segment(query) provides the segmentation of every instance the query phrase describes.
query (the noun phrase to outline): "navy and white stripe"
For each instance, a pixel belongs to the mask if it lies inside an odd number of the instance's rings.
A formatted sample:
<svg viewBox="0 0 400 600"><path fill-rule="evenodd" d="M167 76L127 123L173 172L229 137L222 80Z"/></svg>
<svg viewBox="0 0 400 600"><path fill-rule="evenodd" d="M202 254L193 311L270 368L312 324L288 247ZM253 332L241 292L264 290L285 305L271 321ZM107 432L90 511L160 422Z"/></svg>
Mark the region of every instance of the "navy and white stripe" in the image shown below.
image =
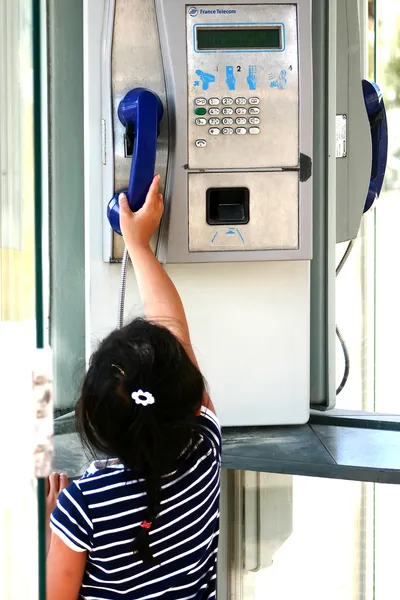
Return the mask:
<svg viewBox="0 0 400 600"><path fill-rule="evenodd" d="M154 566L146 566L132 550L139 526L146 517L146 494L143 479L132 479L129 471L117 462L95 462L79 481L72 482L60 495L51 519L51 529L74 551L87 551L86 569L79 597L88 600L147 600L159 598L163 600L203 600L216 598L216 574L219 527L219 512L221 433L217 418L212 412L203 407L198 418L199 434L188 451L184 467L162 478L160 513L150 531L150 546L158 564Z"/></svg>

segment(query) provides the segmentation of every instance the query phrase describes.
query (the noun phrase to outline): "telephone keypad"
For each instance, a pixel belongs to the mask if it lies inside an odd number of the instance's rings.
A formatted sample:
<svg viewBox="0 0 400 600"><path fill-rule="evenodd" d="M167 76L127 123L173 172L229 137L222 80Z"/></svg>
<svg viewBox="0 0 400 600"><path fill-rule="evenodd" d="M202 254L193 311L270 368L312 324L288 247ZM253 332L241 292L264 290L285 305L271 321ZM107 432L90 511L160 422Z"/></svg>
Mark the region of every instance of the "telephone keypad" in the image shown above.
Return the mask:
<svg viewBox="0 0 400 600"><path fill-rule="evenodd" d="M204 126L208 123L211 127L208 130L208 134L213 137L217 136L221 133L224 135L233 135L231 134L243 135L247 134L256 135L260 133L260 107L256 105L260 103L259 97L247 97L240 96L235 98L230 97L216 98L218 97L205 98L201 97L195 98L194 105L195 103L194 113L199 116L195 120L196 126ZM195 142L196 147L203 148L207 145L207 140L198 138ZM218 117L221 113L225 116L221 119ZM222 130L216 126L223 124ZM221 109L216 106L220 104L223 105ZM236 108L231 106L236 104Z"/></svg>

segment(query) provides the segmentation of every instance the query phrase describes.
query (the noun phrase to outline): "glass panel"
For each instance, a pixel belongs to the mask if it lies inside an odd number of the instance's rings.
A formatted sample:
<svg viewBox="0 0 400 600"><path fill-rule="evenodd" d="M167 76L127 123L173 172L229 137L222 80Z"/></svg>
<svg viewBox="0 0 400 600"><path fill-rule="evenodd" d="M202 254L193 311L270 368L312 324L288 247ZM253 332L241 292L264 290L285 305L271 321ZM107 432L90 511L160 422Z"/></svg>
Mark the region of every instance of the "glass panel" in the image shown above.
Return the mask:
<svg viewBox="0 0 400 600"><path fill-rule="evenodd" d="M337 323L346 342L350 361L350 370L347 383L337 398L337 407L400 414L400 398L395 392L397 381L397 353L393 351L400 335L400 289L394 277L395 270L397 229L400 215L400 4L392 0L368 1L367 34L364 39L367 46L368 67L366 71L370 80L376 81L382 90L387 112L389 136L389 150L386 177L381 195L374 209L364 216L360 232L348 261L337 279ZM343 350L337 337L337 386L341 381L345 366ZM337 246L337 262L339 262L346 248L346 243Z"/></svg>
<svg viewBox="0 0 400 600"><path fill-rule="evenodd" d="M395 596L400 584L400 577L396 550L400 533L400 516L397 508L400 501L400 486L263 473L243 472L243 522L239 524L237 514L234 520L235 532L243 540L241 559L233 562L242 566L234 573L233 584L242 600L291 600L296 597L311 600L386 600ZM250 523L252 516L259 532L258 540ZM259 515L254 507L259 489ZM235 542L234 551L241 547Z"/></svg>
<svg viewBox="0 0 400 600"><path fill-rule="evenodd" d="M375 322L375 208L363 217L359 233L347 260L336 281L336 320L339 331L348 353L347 359L339 338L336 335L336 389L342 388L337 397L336 407L340 408L371 411L375 410L375 349L374 344ZM362 76L372 81L376 80L375 75L375 0L359 1L362 53L365 69ZM348 242L337 244L336 252L337 266L347 250ZM346 362L349 370L346 375Z"/></svg>
<svg viewBox="0 0 400 600"><path fill-rule="evenodd" d="M398 566L397 553L398 542L400 534L400 518L398 508L400 500L400 486L396 485L375 485L375 496L375 591L376 595L374 600L385 600L393 597L399 589L400 583L400 575Z"/></svg>
<svg viewBox="0 0 400 600"><path fill-rule="evenodd" d="M33 138L32 75L31 54L31 33L27 3L22 2L6 2L3 11L9 13L7 30L2 41L2 67L0 93L2 110L0 143L1 147L1 168L0 191L1 227L0 231L1 321L9 323L20 323L19 331L31 341L35 314L35 282L34 225Z"/></svg>
<svg viewBox="0 0 400 600"><path fill-rule="evenodd" d="M348 353L347 360L338 335L336 337L336 382L337 396L336 407L354 410L374 410L373 384L374 380L374 351L372 338L374 318L373 306L374 298L374 274L373 270L374 252L374 211L364 216L358 236L347 260L336 281L336 323L342 339ZM339 264L348 246L348 242L337 244L336 255L336 263ZM349 369L346 376L346 361Z"/></svg>
<svg viewBox="0 0 400 600"><path fill-rule="evenodd" d="M397 280L398 235L397 231L400 217L400 4L395 0L378 0L377 5L377 26L376 77L383 90L387 110L389 137L389 156L384 189L376 208L376 395L376 411L400 413L400 399L398 391L398 341L400 334L400 290Z"/></svg>
<svg viewBox="0 0 400 600"><path fill-rule="evenodd" d="M32 59L32 17L30 0L3 0L0 4L0 243L0 372L2 408L2 422L6 424L2 431L3 454L2 469L3 481L10 482L2 487L2 510L0 514L0 561L1 567L0 598L37 598L37 508L33 450L34 412L32 389L32 351L35 347L35 258L33 117ZM4 455L6 451L13 454L11 460ZM23 564L24 576L20 577Z"/></svg>
<svg viewBox="0 0 400 600"><path fill-rule="evenodd" d="M385 600L391 594L374 597L373 515L374 485L358 482L266 474L260 473L261 498L259 522L260 528L259 562L254 571L245 571L242 597L246 600L262 600L269 598L276 600L290 600L294 598L306 598L310 600L373 600ZM249 545L255 544L253 539L244 539L244 559ZM388 575L392 586L395 576L393 572Z"/></svg>

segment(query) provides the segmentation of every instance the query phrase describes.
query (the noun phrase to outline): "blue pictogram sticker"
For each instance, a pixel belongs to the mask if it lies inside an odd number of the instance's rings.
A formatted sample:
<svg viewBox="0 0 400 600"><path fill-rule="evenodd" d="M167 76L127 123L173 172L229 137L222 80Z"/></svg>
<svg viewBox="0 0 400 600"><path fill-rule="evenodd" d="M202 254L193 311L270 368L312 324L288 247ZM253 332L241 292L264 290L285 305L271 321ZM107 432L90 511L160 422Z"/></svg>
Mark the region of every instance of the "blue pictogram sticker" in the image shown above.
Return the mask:
<svg viewBox="0 0 400 600"><path fill-rule="evenodd" d="M202 89L204 90L208 90L209 86L209 84L215 82L215 76L212 74L201 71L203 70L197 69L196 74L200 79L202 83Z"/></svg>
<svg viewBox="0 0 400 600"><path fill-rule="evenodd" d="M270 82L270 87L273 88L277 88L282 90L286 89L287 83L287 74L286 70L281 70L279 76L274 79Z"/></svg>
<svg viewBox="0 0 400 600"><path fill-rule="evenodd" d="M254 65L250 65L248 69L247 83L248 83L249 90L256 90L257 86L257 79L256 66Z"/></svg>
<svg viewBox="0 0 400 600"><path fill-rule="evenodd" d="M226 66L226 81L228 88L230 91L234 91L236 86L236 79L234 75L234 67L232 66Z"/></svg>

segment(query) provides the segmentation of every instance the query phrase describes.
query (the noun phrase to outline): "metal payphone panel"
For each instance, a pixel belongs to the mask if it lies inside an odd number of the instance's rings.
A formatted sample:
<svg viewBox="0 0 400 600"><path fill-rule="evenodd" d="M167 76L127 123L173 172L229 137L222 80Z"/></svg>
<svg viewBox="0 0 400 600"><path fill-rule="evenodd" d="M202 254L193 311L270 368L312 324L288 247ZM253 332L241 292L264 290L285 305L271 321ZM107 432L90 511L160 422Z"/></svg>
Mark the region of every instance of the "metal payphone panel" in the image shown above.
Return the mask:
<svg viewBox="0 0 400 600"><path fill-rule="evenodd" d="M169 171L166 194L168 200L167 211L160 230L157 253L162 262L170 263L310 260L312 252L312 87L311 64L311 0L242 3L235 0L223 5L213 4L189 5L183 0L155 0L170 119ZM214 198L213 214L209 213L210 190L201 174L230 190L237 199L233 202L221 192L221 199ZM297 185L286 175L289 171L297 180ZM247 186L237 186L240 181L247 180ZM216 244L217 239L221 240L225 231L224 243ZM278 235L274 228L281 228Z"/></svg>
<svg viewBox="0 0 400 600"><path fill-rule="evenodd" d="M156 168L165 182L168 153L168 121L167 104L162 62L158 37L155 10L149 10L150 4L141 0L119 1L109 2L108 19L103 25L103 30L108 25L110 29L110 35L103 34L108 43L105 44L103 69L105 76L111 75L109 86L113 94L103 99L103 123L109 128L104 133L103 165L105 170L112 164L114 180L111 188L107 191L108 197L115 190L123 189L129 179L131 161L124 128L118 118L118 107L121 100L132 87L147 87L157 93L164 105L165 117L161 123L157 154ZM122 258L124 244L121 236L114 233L112 237L111 251L105 248L104 255L106 260L118 260ZM140 27L135 29L134 40L132 36L132 21L140 22ZM106 221L107 232L111 230Z"/></svg>
<svg viewBox="0 0 400 600"><path fill-rule="evenodd" d="M188 165L190 169L223 169L240 168L245 169L279 167L297 167L299 163L298 112L298 46L296 5L224 5L223 10L213 5L188 8L186 15L187 43L188 122Z"/></svg>
<svg viewBox="0 0 400 600"><path fill-rule="evenodd" d="M186 9L187 50L188 152L189 252L202 252L296 250L299 244L299 118L297 5L268 4L246 5L226 5L222 8L210 4ZM211 186L215 191L211 216L208 193ZM216 191L219 186L228 191L219 201ZM260 173L253 172L259 168L266 171ZM201 170L202 174L193 174L194 170Z"/></svg>
<svg viewBox="0 0 400 600"><path fill-rule="evenodd" d="M262 250L268 247L277 250L290 248L295 249L298 245L298 173L294 171L282 172L191 173L188 178L189 202L189 248L190 252L201 251L210 246L217 250ZM205 209L204 200L209 189L221 189L243 189L251 191L251 206L249 206L249 219L245 228L238 225L229 225L210 228L203 216ZM256 214L258 218L251 218L252 214Z"/></svg>
<svg viewBox="0 0 400 600"><path fill-rule="evenodd" d="M107 9L103 23L102 74L102 122L103 202L105 207L114 193L124 188L128 179L133 151L127 152L127 133L119 120L117 112L120 101L129 90L136 87L147 87L160 96L165 114L160 124L156 168L165 183L166 210L159 233L153 240L153 246L161 262L168 263L310 260L312 244L312 104L310 0L242 4L237 0L225 5L209 4L190 6L183 0L106 0ZM194 174L219 172L226 189L237 187L241 172L247 181L246 193L235 203L214 201L214 215L208 214L208 188L196 186L203 180ZM123 245L120 236L113 234L104 216L103 227L103 258L107 263L122 259ZM297 175L297 187L284 185L285 181L294 180L286 172ZM229 227L234 227L242 240L239 246ZM265 173L263 178L247 176L258 171ZM276 171L282 178L281 185L277 176L266 176ZM278 184L279 196L272 200ZM204 196L199 200L200 188Z"/></svg>

